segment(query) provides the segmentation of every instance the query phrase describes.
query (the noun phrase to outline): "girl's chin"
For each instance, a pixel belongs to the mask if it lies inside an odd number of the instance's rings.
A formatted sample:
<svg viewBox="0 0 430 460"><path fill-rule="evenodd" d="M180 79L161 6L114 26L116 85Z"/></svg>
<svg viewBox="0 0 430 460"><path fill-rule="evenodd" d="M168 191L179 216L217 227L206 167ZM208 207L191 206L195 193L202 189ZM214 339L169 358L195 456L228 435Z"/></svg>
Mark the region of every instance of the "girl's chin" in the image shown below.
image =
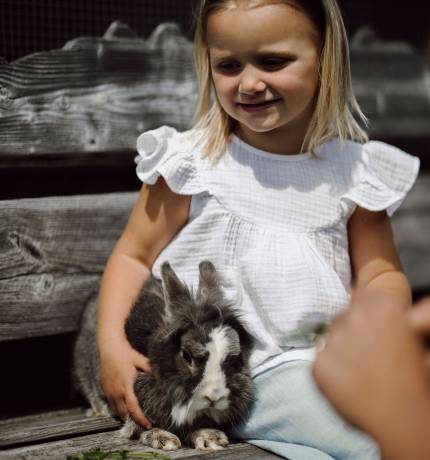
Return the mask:
<svg viewBox="0 0 430 460"><path fill-rule="evenodd" d="M283 125L279 124L279 120L271 122L268 122L267 120L263 123L247 123L239 122L242 127L241 129L245 131L251 131L254 133L267 133L272 131L282 126Z"/></svg>

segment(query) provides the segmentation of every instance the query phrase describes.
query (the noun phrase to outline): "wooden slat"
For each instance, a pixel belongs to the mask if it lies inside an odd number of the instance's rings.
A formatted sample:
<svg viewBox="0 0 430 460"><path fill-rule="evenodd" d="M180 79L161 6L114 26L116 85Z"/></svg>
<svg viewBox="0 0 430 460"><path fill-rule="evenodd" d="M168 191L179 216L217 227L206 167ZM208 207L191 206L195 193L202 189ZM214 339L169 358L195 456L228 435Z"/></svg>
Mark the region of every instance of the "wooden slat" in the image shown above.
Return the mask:
<svg viewBox="0 0 430 460"><path fill-rule="evenodd" d="M396 212L393 217L393 228L400 256L402 262L406 273L415 291L421 291L430 293L430 172L421 173L416 184L407 197L405 201Z"/></svg>
<svg viewBox="0 0 430 460"><path fill-rule="evenodd" d="M67 154L71 152L109 152L135 148L137 135L144 131L166 123L183 130L189 126L196 102L197 86L193 67L192 44L180 31L176 25L169 23L161 24L147 40L140 39L130 30L118 23L113 23L103 38L80 38L66 44L63 49L31 54L12 63L0 62L0 152L17 157L31 159L32 155Z"/></svg>
<svg viewBox="0 0 430 460"><path fill-rule="evenodd" d="M0 202L0 279L5 279L32 274L65 273L97 274L102 271L114 244L125 226L133 205L137 197L137 193L125 193L71 196L67 197L49 197L37 199L6 200Z"/></svg>
<svg viewBox="0 0 430 460"><path fill-rule="evenodd" d="M378 138L395 138L401 136L412 138L428 137L430 122L430 92L428 84L428 77L427 60L425 54L419 52L406 42L381 41L366 24L362 29L357 31L351 41L351 64L353 79L354 92L365 114L371 121L369 127L373 137Z"/></svg>
<svg viewBox="0 0 430 460"><path fill-rule="evenodd" d="M155 450L142 445L137 441L126 441L122 439L114 432L105 432L57 441L0 451L0 460L65 460L68 455L76 455L81 453L99 449L103 451L118 450L125 450L141 452L154 452L161 453L170 459L197 460L271 460L280 459L281 457L252 445L244 443L232 443L226 449L215 452L200 452L194 449L188 448L182 448L177 451L165 452L159 450Z"/></svg>
<svg viewBox="0 0 430 460"><path fill-rule="evenodd" d="M79 273L67 274L46 273L37 275L20 276L0 281L0 341L45 336L73 332L78 329L81 311L88 300L97 293L101 274L88 275Z"/></svg>
<svg viewBox="0 0 430 460"><path fill-rule="evenodd" d="M94 154L134 150L137 136L143 131L166 124L182 129L189 128L196 103L197 84L193 63L192 44L175 25L169 23L161 24L146 41L122 24L114 22L102 38L78 38L68 43L61 49L32 54L9 64L0 60L0 153L4 155L0 163L17 161L23 165L27 159L34 164L33 156L65 155L71 164L70 153L80 155L85 152ZM425 57L403 43L375 42L367 39L355 43L351 50L354 87L355 94L369 118L372 136L382 138L396 138L400 133L403 137L416 138L428 136L430 117L430 95Z"/></svg>
<svg viewBox="0 0 430 460"><path fill-rule="evenodd" d="M80 408L66 410L56 411L6 420L0 421L0 447L13 446L12 445L33 443L44 440L66 437L77 436L77 435L110 430L120 427L121 423L110 417L103 416L97 417L86 417L86 409Z"/></svg>
<svg viewBox="0 0 430 460"><path fill-rule="evenodd" d="M7 450L0 451L0 460L25 459L44 460L65 459L67 455L75 455L80 453L98 449L105 451L122 449L126 450L150 452L155 450L143 446L137 441L124 440L118 436L118 431L106 431L117 428L120 423L105 417L96 417L86 418L82 409L62 411L25 417L0 422L0 439L2 448L9 446ZM191 448L183 448L177 451L165 452L171 459L192 459L219 460L223 459L240 460L274 460L280 457L245 443L232 443L225 449L219 452L203 453ZM31 443L20 447L9 447L14 444ZM67 439L48 441L52 438L67 437ZM90 431L101 431L105 431L88 435ZM45 440L42 444L37 441ZM85 435L75 436L87 432Z"/></svg>
<svg viewBox="0 0 430 460"><path fill-rule="evenodd" d="M137 194L133 193L111 194L2 201L0 208L0 341L70 332L77 329L81 310L91 295L97 292L100 277L110 253L126 223Z"/></svg>
<svg viewBox="0 0 430 460"><path fill-rule="evenodd" d="M62 197L3 201L0 211L0 340L4 340L76 331L81 310L90 296L97 291L99 279L112 248L126 224L127 219L137 196L135 192L103 195ZM416 185L393 218L393 226L401 258L414 290L423 291L430 289L430 247L429 243L430 221L430 172L421 175Z"/></svg>

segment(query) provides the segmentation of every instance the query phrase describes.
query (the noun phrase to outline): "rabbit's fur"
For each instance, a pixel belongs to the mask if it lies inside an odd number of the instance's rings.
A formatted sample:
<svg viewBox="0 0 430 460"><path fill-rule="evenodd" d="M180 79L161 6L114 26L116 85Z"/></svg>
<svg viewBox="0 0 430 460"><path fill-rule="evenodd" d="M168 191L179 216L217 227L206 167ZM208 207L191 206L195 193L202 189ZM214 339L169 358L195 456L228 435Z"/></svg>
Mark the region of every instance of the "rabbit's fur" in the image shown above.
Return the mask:
<svg viewBox="0 0 430 460"><path fill-rule="evenodd" d="M149 358L152 370L152 376L139 371L134 386L135 392L142 409L156 428L146 431L129 418L122 430L122 434L131 438L139 437L143 443L154 448L175 449L181 446L179 439L200 449L207 450L219 449L227 445L228 440L224 432L241 423L246 417L253 398L254 387L250 376L249 359L252 348L252 338L242 325L236 313L226 302L220 285L218 275L212 263L204 260L199 266L199 285L195 295L181 282L166 261L161 267L161 282L153 276L149 277L125 324L126 335L132 347ZM98 358L95 341L96 315L96 302L92 302L84 312L82 328L75 347L75 381L90 403L94 412L106 413L107 409L99 384L98 367Z"/></svg>

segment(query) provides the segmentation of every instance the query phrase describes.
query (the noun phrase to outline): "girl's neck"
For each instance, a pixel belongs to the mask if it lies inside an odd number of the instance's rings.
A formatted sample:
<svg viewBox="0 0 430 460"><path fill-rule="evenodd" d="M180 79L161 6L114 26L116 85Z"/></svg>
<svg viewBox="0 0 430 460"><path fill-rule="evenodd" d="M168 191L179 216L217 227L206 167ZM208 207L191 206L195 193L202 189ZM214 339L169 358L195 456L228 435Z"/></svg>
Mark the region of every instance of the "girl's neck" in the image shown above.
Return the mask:
<svg viewBox="0 0 430 460"><path fill-rule="evenodd" d="M304 134L292 133L287 133L283 130L273 130L266 132L254 132L240 125L238 125L234 131L237 136L246 143L258 149L269 152L282 155L293 155L302 153L301 149L304 137Z"/></svg>

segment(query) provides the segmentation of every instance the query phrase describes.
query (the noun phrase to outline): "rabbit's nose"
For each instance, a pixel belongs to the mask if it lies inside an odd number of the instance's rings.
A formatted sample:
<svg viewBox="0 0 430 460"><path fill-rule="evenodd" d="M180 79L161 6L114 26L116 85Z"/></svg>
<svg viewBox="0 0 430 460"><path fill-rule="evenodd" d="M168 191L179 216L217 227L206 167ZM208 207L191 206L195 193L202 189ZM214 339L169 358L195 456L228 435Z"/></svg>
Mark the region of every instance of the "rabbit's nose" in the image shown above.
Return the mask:
<svg viewBox="0 0 430 460"><path fill-rule="evenodd" d="M205 396L205 399L209 402L209 406L212 407L214 405L217 400L218 399L213 399L210 397L209 396Z"/></svg>
<svg viewBox="0 0 430 460"><path fill-rule="evenodd" d="M205 395L205 399L207 399L211 406L221 399L222 399L228 396L228 390L226 391L219 391L215 390Z"/></svg>

